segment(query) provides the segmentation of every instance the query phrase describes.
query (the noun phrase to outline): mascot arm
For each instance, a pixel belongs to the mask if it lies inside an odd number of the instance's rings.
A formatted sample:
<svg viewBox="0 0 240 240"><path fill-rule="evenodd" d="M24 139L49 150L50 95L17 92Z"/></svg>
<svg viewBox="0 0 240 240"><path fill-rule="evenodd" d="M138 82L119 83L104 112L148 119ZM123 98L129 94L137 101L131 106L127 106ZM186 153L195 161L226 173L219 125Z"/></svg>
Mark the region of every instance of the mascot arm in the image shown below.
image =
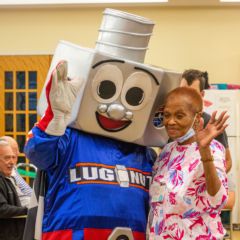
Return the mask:
<svg viewBox="0 0 240 240"><path fill-rule="evenodd" d="M60 160L61 161L64 157L70 140L71 134L71 129L67 128L64 135L60 137L54 136L49 135L47 134L36 126L29 132L27 141L24 148L24 153L25 151L26 156L30 161L32 163L38 168L42 170L45 170L53 168L57 166Z"/></svg>
<svg viewBox="0 0 240 240"><path fill-rule="evenodd" d="M67 76L68 71L67 66L68 66L66 61L61 61L52 72L50 79L47 84L46 89L46 94L48 106L44 114L41 119L37 125L40 129L50 135L57 136L62 136L65 132L67 126L70 122L72 108L77 96L79 90L82 84L83 80L78 78L69 80Z"/></svg>

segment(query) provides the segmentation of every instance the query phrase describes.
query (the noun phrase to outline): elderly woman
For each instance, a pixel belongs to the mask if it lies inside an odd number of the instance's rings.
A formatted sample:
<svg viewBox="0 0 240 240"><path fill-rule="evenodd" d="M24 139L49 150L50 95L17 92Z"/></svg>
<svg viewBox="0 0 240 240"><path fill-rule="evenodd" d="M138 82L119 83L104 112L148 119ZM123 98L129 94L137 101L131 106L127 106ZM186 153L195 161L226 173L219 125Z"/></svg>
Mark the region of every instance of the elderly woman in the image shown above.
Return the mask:
<svg viewBox="0 0 240 240"><path fill-rule="evenodd" d="M225 151L223 146L214 139L217 135L223 132L227 125L225 123L228 117L224 111L216 120L216 111L212 116L207 126L203 129L203 120L201 116L203 106L201 97L197 91L193 89L185 87L181 87L174 90L167 95L164 110L164 124L170 138L174 140L163 148L159 158L156 162L153 170L154 176L150 189L151 203L151 207L149 218L150 239L170 239L181 240L179 239L213 240L222 239L225 233L219 214L227 199L227 181L225 169Z"/></svg>

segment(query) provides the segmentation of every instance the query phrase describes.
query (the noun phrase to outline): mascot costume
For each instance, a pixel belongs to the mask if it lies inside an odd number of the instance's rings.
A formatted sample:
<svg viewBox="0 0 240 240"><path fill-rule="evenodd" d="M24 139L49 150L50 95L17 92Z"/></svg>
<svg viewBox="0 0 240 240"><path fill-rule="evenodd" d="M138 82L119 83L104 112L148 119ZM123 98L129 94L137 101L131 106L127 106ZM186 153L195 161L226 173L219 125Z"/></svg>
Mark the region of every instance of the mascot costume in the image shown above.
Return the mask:
<svg viewBox="0 0 240 240"><path fill-rule="evenodd" d="M157 112L168 92L179 85L180 74L160 68L143 64L148 43L154 24L151 20L138 16L112 9L105 9L104 15L95 49L88 49L67 42L61 41L57 47L54 55L45 86L39 101L38 113L43 116L30 133L25 148L25 152L30 161L46 173L47 182L41 231L43 235L34 239L53 240L124 240L131 239L142 240L146 239L146 229L149 203L148 190L151 179L151 170L153 162L147 146L160 146L166 143L168 139L164 128L161 123L161 112Z"/></svg>

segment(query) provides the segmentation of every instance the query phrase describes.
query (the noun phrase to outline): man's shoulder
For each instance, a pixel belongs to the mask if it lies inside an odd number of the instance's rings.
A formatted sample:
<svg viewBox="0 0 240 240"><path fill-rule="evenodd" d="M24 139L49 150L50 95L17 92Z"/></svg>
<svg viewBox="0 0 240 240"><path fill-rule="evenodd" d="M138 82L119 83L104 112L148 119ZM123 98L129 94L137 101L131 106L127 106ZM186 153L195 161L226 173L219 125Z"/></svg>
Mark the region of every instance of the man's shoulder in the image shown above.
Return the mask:
<svg viewBox="0 0 240 240"><path fill-rule="evenodd" d="M0 172L0 188L2 189L6 189L6 184L7 186L8 182L5 176Z"/></svg>
<svg viewBox="0 0 240 240"><path fill-rule="evenodd" d="M0 173L0 179L2 180L3 179L4 181L5 177L1 171Z"/></svg>

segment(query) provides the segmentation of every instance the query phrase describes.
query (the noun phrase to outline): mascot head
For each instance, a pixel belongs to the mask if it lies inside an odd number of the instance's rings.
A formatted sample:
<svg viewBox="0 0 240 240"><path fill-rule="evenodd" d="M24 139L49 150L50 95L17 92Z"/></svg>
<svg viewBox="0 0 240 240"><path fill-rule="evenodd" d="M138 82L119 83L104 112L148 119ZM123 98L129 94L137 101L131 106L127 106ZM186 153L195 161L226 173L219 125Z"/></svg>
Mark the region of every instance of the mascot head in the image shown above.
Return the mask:
<svg viewBox="0 0 240 240"><path fill-rule="evenodd" d="M162 146L167 142L168 138L165 129L162 124L162 107L166 93L179 86L180 78L180 74L169 70L144 64L145 55L154 24L151 20L138 16L112 9L105 9L104 15L95 49L86 49L73 44L61 41L56 49L49 72L53 69L60 60L64 60L68 61L68 74L70 78L78 76L84 78L85 82L84 86L79 93L77 100L73 107L72 114L72 119L70 126L84 131L142 145L155 146ZM44 112L46 107L45 92L44 88L39 102L38 109L41 116Z"/></svg>

